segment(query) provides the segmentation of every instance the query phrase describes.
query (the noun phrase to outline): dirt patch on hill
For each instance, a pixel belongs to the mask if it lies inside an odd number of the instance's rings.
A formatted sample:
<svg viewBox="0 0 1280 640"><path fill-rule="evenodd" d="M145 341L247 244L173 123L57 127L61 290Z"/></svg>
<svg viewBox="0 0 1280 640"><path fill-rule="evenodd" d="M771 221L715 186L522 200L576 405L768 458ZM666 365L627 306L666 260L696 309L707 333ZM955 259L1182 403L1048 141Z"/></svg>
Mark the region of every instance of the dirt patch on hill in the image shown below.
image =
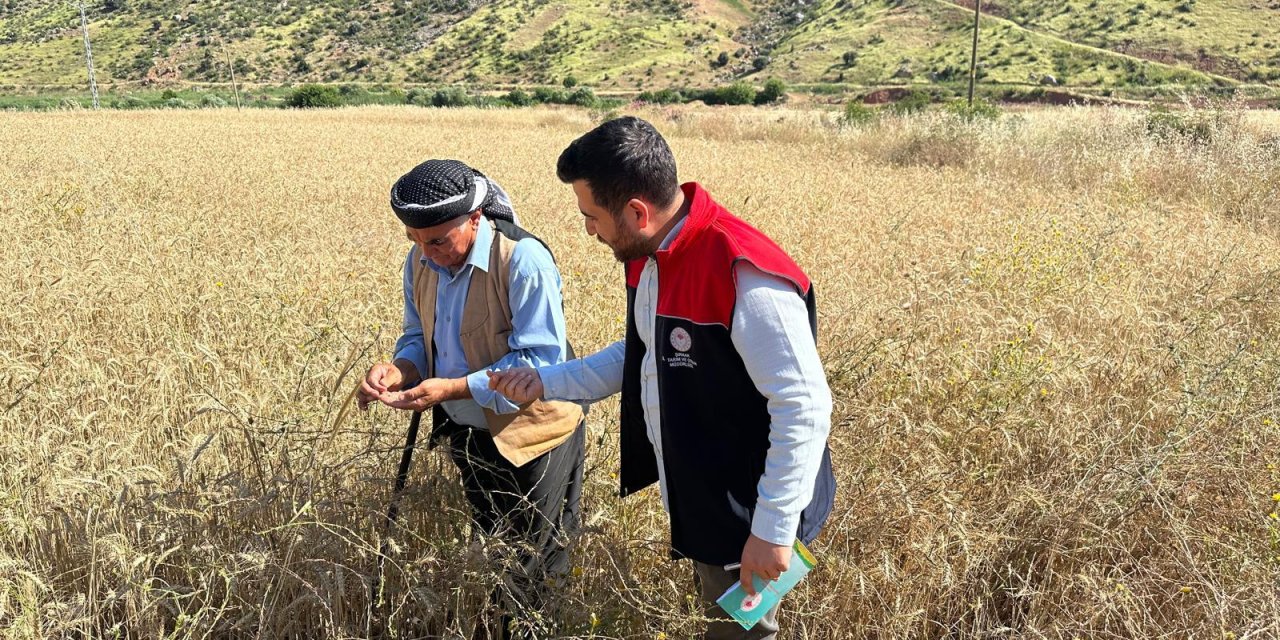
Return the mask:
<svg viewBox="0 0 1280 640"><path fill-rule="evenodd" d="M510 35L509 45L511 49L518 50L531 47L539 42L547 30L567 13L569 7L562 3L556 3L547 7Z"/></svg>
<svg viewBox="0 0 1280 640"><path fill-rule="evenodd" d="M983 14L994 16L1006 19L1012 19L1012 15L1010 11L1000 3L984 0L982 7ZM975 6L974 0L951 0L952 3L965 8L969 10L973 10Z"/></svg>
<svg viewBox="0 0 1280 640"><path fill-rule="evenodd" d="M868 94L863 99L863 103L871 105L880 105L898 101L907 95L910 91L910 89L899 87L893 87L876 90Z"/></svg>
<svg viewBox="0 0 1280 640"><path fill-rule="evenodd" d="M1214 56L1205 51L1194 53L1152 50L1126 44L1114 47L1116 51L1142 59L1172 66L1189 67L1201 72L1219 75L1241 80L1246 79L1251 70L1247 64L1239 60Z"/></svg>

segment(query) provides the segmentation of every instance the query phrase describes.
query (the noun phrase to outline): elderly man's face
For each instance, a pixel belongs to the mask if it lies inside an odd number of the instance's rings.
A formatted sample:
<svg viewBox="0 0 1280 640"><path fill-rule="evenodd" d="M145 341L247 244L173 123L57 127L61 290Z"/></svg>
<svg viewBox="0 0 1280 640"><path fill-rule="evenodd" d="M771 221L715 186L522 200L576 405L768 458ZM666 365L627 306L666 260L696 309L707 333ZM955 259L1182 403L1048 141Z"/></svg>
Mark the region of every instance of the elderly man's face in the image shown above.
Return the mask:
<svg viewBox="0 0 1280 640"><path fill-rule="evenodd" d="M468 215L435 226L418 229L406 227L406 233L409 239L417 245L424 256L441 268L457 268L465 264L475 239L478 226L482 216L479 209Z"/></svg>

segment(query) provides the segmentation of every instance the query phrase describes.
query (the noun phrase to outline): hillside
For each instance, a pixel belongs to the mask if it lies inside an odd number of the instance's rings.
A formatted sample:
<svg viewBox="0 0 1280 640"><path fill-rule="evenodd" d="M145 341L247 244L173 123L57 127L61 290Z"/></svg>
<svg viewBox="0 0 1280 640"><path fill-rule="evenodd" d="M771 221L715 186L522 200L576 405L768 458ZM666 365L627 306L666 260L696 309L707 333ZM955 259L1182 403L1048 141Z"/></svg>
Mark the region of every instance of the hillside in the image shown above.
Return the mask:
<svg viewBox="0 0 1280 640"><path fill-rule="evenodd" d="M946 82L967 79L972 33L972 9L944 0L919 0L911 3L855 2L848 0L822 0L813 16L781 40L765 73L776 74L793 81L841 81L865 84L918 81ZM980 75L986 81L1002 83L1042 82L1080 86L1141 86L1174 83L1180 84L1227 83L1230 79L1190 64L1182 64L1170 48L1162 60L1151 60L1127 52L1074 40L1029 20L1020 21L1001 17L1005 12L1000 5L981 22Z"/></svg>
<svg viewBox="0 0 1280 640"><path fill-rule="evenodd" d="M758 81L773 76L797 83L899 84L960 81L966 78L972 16L971 0L385 0L370 2L348 0L92 0L86 3L99 82L227 82L233 64L239 80L252 83L318 82L470 82L501 85L558 83L569 76L607 90L710 85L743 75ZM1151 0L1135 3L1106 0L1002 0L984 3L981 74L985 82L1059 84L1083 87L1122 87L1176 84L1280 83L1280 0ZM71 85L85 82L78 10L67 1L0 0L0 85Z"/></svg>

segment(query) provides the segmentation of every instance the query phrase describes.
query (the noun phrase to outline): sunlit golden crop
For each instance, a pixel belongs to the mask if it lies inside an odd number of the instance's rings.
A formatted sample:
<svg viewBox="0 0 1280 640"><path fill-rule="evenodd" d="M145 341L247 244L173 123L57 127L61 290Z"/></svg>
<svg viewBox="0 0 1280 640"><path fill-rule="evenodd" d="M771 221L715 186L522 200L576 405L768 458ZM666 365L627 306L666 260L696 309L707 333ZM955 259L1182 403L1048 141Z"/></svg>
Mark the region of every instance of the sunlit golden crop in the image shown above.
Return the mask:
<svg viewBox="0 0 1280 640"><path fill-rule="evenodd" d="M644 112L670 138L684 179L701 181L725 206L767 231L807 269L818 289L822 357L836 398L831 442L840 489L835 513L814 549L820 567L788 600L782 618L786 638L1102 637L1280 636L1280 527L1273 518L1280 479L1280 117L1227 113L1207 141L1155 139L1137 110L1062 109L1011 115L993 126L930 115L857 129L819 111L682 109ZM557 154L600 116L582 111L365 108L314 112L261 111L0 113L0 635L12 637L355 637L368 635L369 586L407 416L383 409L339 414L357 375L389 352L401 322L401 264L408 245L386 202L391 181L429 156L462 158L506 186L527 226L550 244L563 274L570 336L584 354L622 336L623 274L605 247L585 235L571 190L554 179ZM564 636L687 639L699 625L690 569L666 559L666 520L655 492L617 499L616 400L591 411L584 533L550 615ZM383 598L390 629L406 637L466 637L497 578L467 533L464 501L446 455L421 450L390 550Z"/></svg>

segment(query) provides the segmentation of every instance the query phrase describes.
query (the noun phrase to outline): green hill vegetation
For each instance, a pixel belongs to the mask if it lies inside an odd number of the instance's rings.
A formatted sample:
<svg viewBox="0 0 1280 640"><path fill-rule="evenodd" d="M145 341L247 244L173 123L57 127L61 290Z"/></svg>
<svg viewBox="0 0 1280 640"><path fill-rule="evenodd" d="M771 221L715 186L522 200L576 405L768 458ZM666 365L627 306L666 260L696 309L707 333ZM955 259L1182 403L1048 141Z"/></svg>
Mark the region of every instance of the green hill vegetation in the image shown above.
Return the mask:
<svg viewBox="0 0 1280 640"><path fill-rule="evenodd" d="M382 0L368 3L351 0L88 0L86 6L100 84L228 83L233 68L239 81L254 85L301 83L469 84L493 88L584 83L603 91L621 92L718 86L742 79L759 85L772 76L794 85L831 84L864 87L959 83L967 79L973 0ZM1000 0L983 4L979 77L987 84L1073 87L1097 92L1159 86L1223 87L1280 84L1280 0ZM18 87L83 85L85 76L77 7L66 0L0 0L0 86Z"/></svg>

